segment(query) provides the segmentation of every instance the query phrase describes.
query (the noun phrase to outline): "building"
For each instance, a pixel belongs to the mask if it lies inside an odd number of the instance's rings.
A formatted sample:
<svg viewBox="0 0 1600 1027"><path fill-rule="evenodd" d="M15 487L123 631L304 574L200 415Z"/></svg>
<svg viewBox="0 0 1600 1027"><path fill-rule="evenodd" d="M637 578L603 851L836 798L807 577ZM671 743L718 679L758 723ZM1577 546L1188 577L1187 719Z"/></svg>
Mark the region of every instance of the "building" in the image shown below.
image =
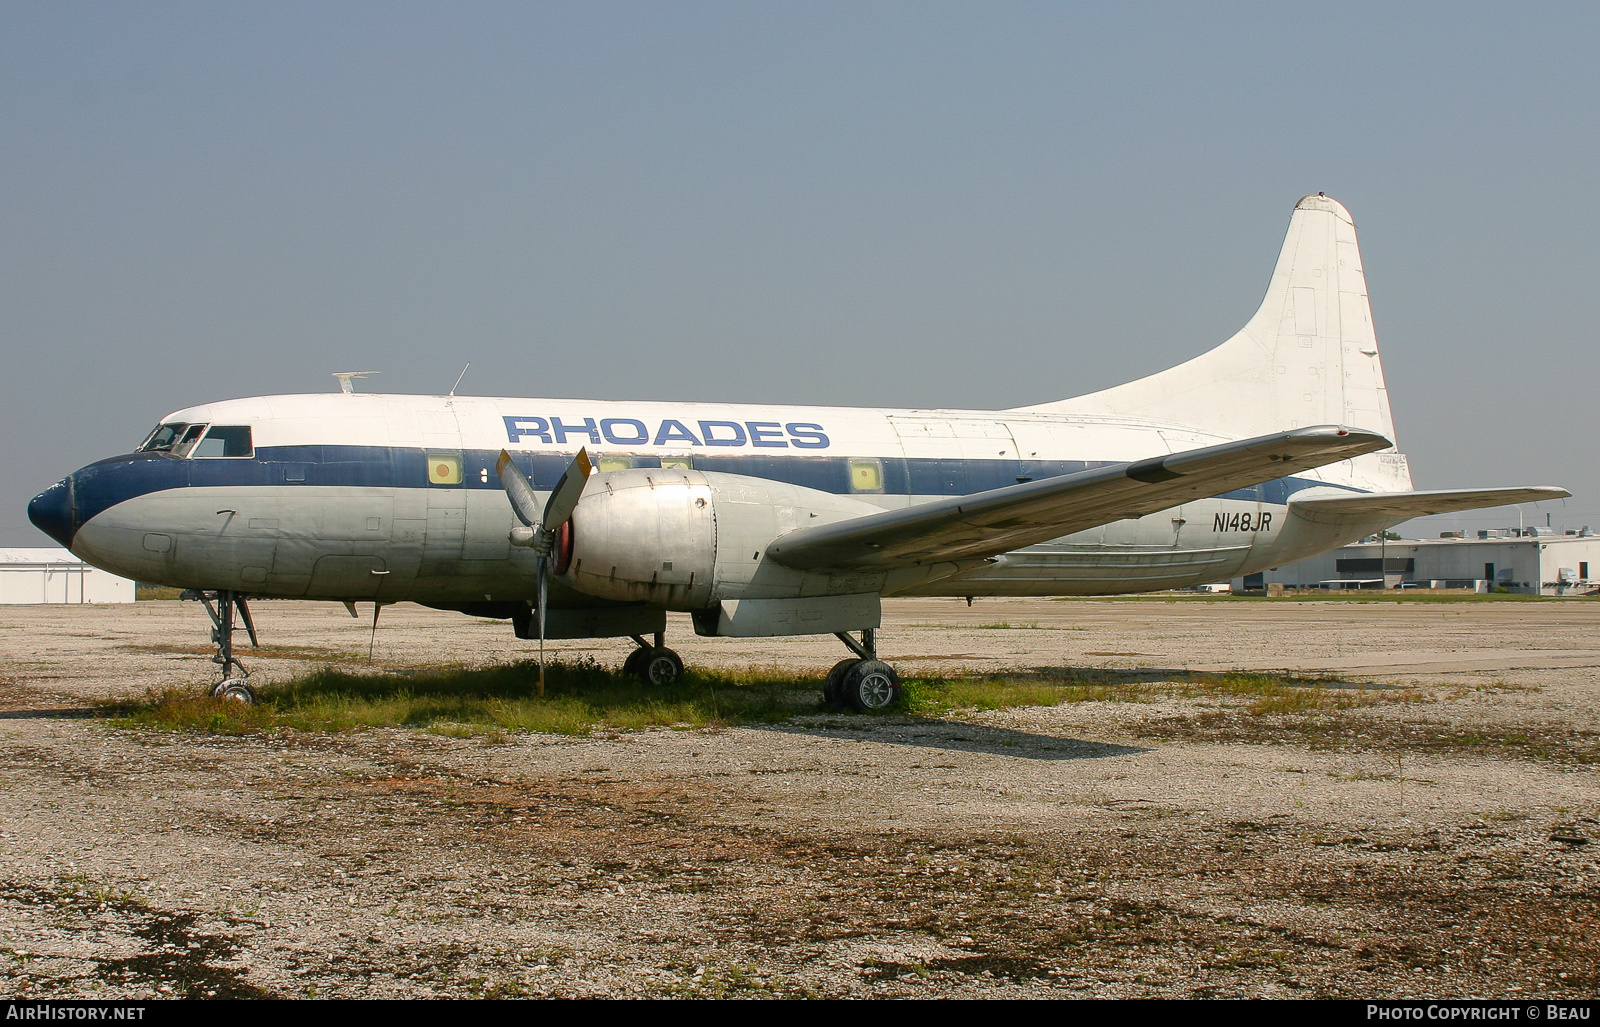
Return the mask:
<svg viewBox="0 0 1600 1027"><path fill-rule="evenodd" d="M0 548L0 604L91 603L122 603L135 601L135 583L86 564L67 550L59 548Z"/></svg>
<svg viewBox="0 0 1600 1027"><path fill-rule="evenodd" d="M1600 536L1586 530L1558 535L1548 528L1509 529L1476 532L1477 537L1464 537L1462 533L1448 533L1439 539L1368 541L1232 581L1235 589L1259 589L1275 583L1290 588L1471 588L1480 591L1504 590L1524 594L1557 595L1586 595L1600 592Z"/></svg>

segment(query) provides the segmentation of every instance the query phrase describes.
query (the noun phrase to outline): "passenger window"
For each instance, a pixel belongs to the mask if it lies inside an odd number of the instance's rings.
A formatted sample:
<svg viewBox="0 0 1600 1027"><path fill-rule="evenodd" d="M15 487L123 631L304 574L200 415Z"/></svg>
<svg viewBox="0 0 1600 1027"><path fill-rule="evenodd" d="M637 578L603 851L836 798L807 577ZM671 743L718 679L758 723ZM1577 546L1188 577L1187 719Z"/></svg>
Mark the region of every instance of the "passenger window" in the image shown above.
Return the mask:
<svg viewBox="0 0 1600 1027"><path fill-rule="evenodd" d="M882 462L874 459L854 459L849 462L851 492L883 492Z"/></svg>
<svg viewBox="0 0 1600 1027"><path fill-rule="evenodd" d="M194 449L192 455L198 458L221 457L248 457L253 455L251 428L247 426L213 426Z"/></svg>
<svg viewBox="0 0 1600 1027"><path fill-rule="evenodd" d="M664 469L670 469L689 470L693 468L692 458L688 456L664 456L660 458L660 466Z"/></svg>
<svg viewBox="0 0 1600 1027"><path fill-rule="evenodd" d="M633 457L623 455L601 455L598 460L598 470L602 472L615 471L634 467Z"/></svg>
<svg viewBox="0 0 1600 1027"><path fill-rule="evenodd" d="M179 456L185 456L200 438L206 429L207 424L195 424L189 426L177 443L172 448L172 452Z"/></svg>
<svg viewBox="0 0 1600 1027"><path fill-rule="evenodd" d="M167 452L172 450L177 441L183 434L188 425L184 422L160 424L137 449L142 452Z"/></svg>

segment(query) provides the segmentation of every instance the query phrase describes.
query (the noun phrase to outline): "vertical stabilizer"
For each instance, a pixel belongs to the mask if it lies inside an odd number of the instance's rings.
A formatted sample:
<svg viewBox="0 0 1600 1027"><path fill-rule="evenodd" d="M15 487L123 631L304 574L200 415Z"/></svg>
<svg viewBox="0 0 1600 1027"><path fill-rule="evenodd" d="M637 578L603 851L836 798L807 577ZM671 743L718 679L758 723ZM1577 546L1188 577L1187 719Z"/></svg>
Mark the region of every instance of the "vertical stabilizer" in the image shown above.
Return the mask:
<svg viewBox="0 0 1600 1027"><path fill-rule="evenodd" d="M1243 438L1309 425L1339 424L1371 430L1393 440L1394 427L1381 366L1354 223L1348 211L1336 201L1316 193L1297 202L1280 255L1261 308L1238 334L1214 349L1180 365L1133 382L1077 398L1025 408L1043 413L1129 417L1183 425L1220 437ZM1412 486L1404 457L1394 450L1361 458L1358 477L1380 489L1407 490Z"/></svg>

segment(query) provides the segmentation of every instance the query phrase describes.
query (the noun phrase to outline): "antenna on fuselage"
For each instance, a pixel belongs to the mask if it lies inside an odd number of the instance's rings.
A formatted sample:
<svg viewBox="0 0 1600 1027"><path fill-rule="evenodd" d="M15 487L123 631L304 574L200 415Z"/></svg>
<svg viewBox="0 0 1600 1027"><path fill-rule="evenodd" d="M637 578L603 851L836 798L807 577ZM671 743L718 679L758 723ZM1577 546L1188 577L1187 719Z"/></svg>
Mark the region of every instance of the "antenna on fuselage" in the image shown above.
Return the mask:
<svg viewBox="0 0 1600 1027"><path fill-rule="evenodd" d="M333 372L332 374L339 382L341 393L351 394L355 392L353 380L381 373L377 371L358 371L356 372Z"/></svg>
<svg viewBox="0 0 1600 1027"><path fill-rule="evenodd" d="M470 360L464 367L462 371L449 391L446 397L453 397L458 386L470 367Z"/></svg>

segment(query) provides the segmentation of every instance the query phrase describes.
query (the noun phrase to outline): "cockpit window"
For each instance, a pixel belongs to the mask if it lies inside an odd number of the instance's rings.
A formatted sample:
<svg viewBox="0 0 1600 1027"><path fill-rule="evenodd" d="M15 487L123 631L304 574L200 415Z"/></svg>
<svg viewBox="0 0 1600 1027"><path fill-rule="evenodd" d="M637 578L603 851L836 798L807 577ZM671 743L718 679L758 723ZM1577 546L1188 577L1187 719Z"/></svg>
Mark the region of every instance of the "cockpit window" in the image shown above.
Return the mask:
<svg viewBox="0 0 1600 1027"><path fill-rule="evenodd" d="M222 457L250 457L253 453L251 428L247 426L235 426L213 425L192 452L192 456L199 458Z"/></svg>
<svg viewBox="0 0 1600 1027"><path fill-rule="evenodd" d="M143 452L168 452L172 450L177 441L183 434L188 425L180 422L160 424L147 438L137 450Z"/></svg>
<svg viewBox="0 0 1600 1027"><path fill-rule="evenodd" d="M187 455L204 432L207 426L203 424L191 424L171 450L175 455L182 456Z"/></svg>

